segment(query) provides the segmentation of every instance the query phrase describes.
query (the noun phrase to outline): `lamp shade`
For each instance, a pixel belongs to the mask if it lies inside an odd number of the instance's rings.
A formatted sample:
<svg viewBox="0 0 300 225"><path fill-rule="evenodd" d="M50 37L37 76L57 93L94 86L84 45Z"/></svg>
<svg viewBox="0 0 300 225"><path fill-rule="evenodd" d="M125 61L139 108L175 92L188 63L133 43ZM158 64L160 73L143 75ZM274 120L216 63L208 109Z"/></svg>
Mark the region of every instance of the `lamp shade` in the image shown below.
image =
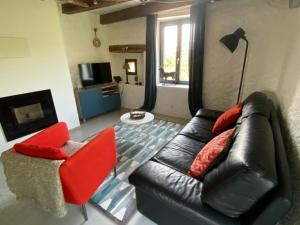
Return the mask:
<svg viewBox="0 0 300 225"><path fill-rule="evenodd" d="M236 49L238 45L240 39L246 39L245 35L245 31L241 28L238 28L234 33L226 35L220 39L220 43L221 42L232 52L234 52Z"/></svg>
<svg viewBox="0 0 300 225"><path fill-rule="evenodd" d="M126 61L123 66L123 69L128 70L130 69L130 67L128 63Z"/></svg>

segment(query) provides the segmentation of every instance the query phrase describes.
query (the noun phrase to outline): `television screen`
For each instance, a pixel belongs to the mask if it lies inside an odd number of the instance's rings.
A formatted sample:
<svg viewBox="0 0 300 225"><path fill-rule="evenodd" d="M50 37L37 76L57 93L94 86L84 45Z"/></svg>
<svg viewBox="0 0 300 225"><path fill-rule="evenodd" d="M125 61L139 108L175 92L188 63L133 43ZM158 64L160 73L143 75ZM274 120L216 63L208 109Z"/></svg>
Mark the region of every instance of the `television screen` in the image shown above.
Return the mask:
<svg viewBox="0 0 300 225"><path fill-rule="evenodd" d="M94 85L107 83L111 83L112 82L112 78L111 69L110 63L88 63L84 64L79 64L79 68L81 80L83 87Z"/></svg>

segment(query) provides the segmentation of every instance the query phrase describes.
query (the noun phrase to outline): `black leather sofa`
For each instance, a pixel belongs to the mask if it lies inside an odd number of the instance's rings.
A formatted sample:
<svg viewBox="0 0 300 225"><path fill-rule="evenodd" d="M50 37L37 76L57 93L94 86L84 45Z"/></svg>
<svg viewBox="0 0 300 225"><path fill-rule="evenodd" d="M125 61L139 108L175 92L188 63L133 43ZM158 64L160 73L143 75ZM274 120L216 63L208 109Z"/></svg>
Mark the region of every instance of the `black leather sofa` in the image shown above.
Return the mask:
<svg viewBox="0 0 300 225"><path fill-rule="evenodd" d="M205 176L204 180L199 180L186 175L191 164L201 148L214 137L211 130L215 121L221 112L211 110L201 109L174 139L170 142L156 155L149 161L137 169L128 179L136 188L137 207L140 212L155 222L160 225L211 225L224 224L228 225L243 224L267 225L276 224L287 212L291 206L292 194L289 171L286 153L276 112L272 102L262 93L256 91L245 100L242 114L236 123L236 133L229 152L225 160L218 165Z"/></svg>

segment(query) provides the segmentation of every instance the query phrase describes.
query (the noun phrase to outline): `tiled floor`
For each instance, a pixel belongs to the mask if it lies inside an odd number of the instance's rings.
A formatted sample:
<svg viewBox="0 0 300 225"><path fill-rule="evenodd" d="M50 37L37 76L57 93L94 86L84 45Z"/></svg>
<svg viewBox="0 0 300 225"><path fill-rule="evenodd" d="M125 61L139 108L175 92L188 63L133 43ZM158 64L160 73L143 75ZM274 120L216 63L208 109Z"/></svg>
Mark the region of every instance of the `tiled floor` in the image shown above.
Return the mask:
<svg viewBox="0 0 300 225"><path fill-rule="evenodd" d="M104 215L100 211L89 204L87 204L87 208L89 219L86 223L84 220L80 208L72 205L68 205L68 214L63 218L59 219L44 211L36 207L34 203L26 200L18 201L15 200L15 196L10 192L6 184L6 183L2 165L0 162L0 225L84 225L115 225L115 223ZM72 140L81 141L91 136L105 128L105 127L112 126L118 122L121 115L128 110L118 110L104 115L87 121L79 127L72 130L71 132ZM131 219L127 225L156 225L152 221L137 212ZM160 115L156 115L156 118L181 123L185 123L186 121L181 119L171 118Z"/></svg>

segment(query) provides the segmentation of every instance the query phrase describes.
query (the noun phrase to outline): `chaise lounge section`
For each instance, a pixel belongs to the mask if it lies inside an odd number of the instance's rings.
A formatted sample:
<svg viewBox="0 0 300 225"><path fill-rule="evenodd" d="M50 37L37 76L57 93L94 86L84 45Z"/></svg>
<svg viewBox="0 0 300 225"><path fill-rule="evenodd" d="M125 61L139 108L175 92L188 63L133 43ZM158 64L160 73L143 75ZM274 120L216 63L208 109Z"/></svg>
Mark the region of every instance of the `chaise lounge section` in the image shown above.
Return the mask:
<svg viewBox="0 0 300 225"><path fill-rule="evenodd" d="M263 93L255 92L244 101L244 107L235 127L236 131L226 159L221 162L202 179L194 178L187 175L190 167L198 153L215 135L211 131L216 120L222 112L204 109L199 110L195 117L186 125L180 133L155 156L149 161L135 171L128 179L136 188L137 207L140 212L155 222L161 225L178 225L187 224L191 225L242 224L268 225L275 224L285 215L291 206L291 198L292 194L288 163L286 157L286 153L276 112L273 103Z"/></svg>

